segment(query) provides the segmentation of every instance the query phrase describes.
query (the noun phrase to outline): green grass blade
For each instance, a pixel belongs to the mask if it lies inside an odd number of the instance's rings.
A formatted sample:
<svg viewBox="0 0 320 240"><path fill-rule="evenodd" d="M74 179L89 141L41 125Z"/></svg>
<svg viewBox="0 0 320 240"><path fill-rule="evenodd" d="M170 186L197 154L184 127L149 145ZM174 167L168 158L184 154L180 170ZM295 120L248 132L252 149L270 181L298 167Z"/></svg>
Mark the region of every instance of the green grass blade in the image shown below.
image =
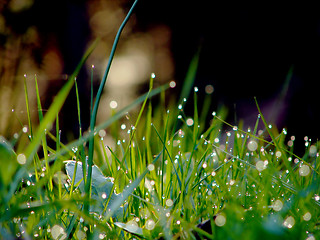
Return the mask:
<svg viewBox="0 0 320 240"><path fill-rule="evenodd" d="M90 131L95 131L96 119L100 101L102 94L107 78L113 59L122 31L123 30L131 15L138 1L139 0L135 0L127 15L119 28L114 41L109 58L109 59L103 78L101 82L97 93L93 110L92 115L90 121ZM93 158L94 150L94 138L89 139L89 146L88 167L88 172L86 184L85 189L86 194L90 196L90 192L92 173ZM84 208L87 209L87 206Z"/></svg>

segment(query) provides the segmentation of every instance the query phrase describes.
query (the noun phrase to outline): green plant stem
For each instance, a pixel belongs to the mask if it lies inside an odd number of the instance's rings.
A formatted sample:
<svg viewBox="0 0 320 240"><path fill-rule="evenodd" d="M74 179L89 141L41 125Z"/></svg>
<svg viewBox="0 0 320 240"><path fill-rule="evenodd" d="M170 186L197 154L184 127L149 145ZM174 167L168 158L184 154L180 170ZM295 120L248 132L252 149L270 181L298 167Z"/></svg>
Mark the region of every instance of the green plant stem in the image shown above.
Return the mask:
<svg viewBox="0 0 320 240"><path fill-rule="evenodd" d="M102 94L107 78L111 65L115 52L121 33L129 19L138 1L139 0L135 0L133 4L126 17L119 28L113 44L106 69L102 80L99 87L96 97L95 102L90 121L90 131L94 131L95 126L96 122L96 118L100 101ZM85 189L86 194L90 195L91 184L92 172L93 159L94 143L94 137L92 137L89 141L89 146L88 167L88 172L86 184ZM85 210L88 210L88 206L85 206Z"/></svg>

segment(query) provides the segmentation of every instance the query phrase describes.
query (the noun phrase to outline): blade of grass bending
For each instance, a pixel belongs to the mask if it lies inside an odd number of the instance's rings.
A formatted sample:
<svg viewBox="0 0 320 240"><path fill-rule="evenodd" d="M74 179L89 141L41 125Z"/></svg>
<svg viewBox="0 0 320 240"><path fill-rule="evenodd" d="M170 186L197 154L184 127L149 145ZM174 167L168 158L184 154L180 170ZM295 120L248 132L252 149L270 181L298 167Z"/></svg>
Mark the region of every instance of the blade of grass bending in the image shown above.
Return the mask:
<svg viewBox="0 0 320 240"><path fill-rule="evenodd" d="M31 162L33 157L37 150L41 140L46 128L51 125L60 109L61 109L74 83L74 79L78 74L81 68L86 60L94 49L98 41L98 38L89 48L85 53L76 68L73 74L69 78L67 82L59 92L42 121L39 126L30 144L29 144L24 152L27 159L26 166L29 166ZM10 186L10 189L6 197L7 200L11 198L15 191L21 179L27 172L27 168L21 168L16 174L16 176Z"/></svg>
<svg viewBox="0 0 320 240"><path fill-rule="evenodd" d="M42 122L40 123L36 133L34 135L33 141L28 146L25 151L25 154L29 162L32 157L37 150L38 147L42 137L44 135L45 129L47 129L51 125L55 118L57 113L59 112L63 105L74 83L74 79L78 74L83 65L91 53L94 49L96 45L98 40L96 40L89 48L85 53L76 68L72 75L69 78L67 82L59 92L55 98L49 109L44 117Z"/></svg>
<svg viewBox="0 0 320 240"><path fill-rule="evenodd" d="M38 85L37 77L35 74L35 86L36 90L37 104L39 120L40 124L43 120L43 115L41 102ZM49 176L50 176L49 171L48 155L48 151L46 137L46 132L43 136L42 134L42 145L45 162L46 166L46 171ZM51 176L49 180L49 189L52 190L53 188L52 178Z"/></svg>
<svg viewBox="0 0 320 240"><path fill-rule="evenodd" d="M165 143L164 141L161 137L159 133L153 124L152 125L152 126L161 142L163 145L164 149L167 153L170 160L174 169L175 173L177 177L178 183L179 181L180 191L182 188L182 183L180 179L179 175L175 166L174 167L174 162L170 154L170 153L165 145ZM179 163L179 168L182 169L182 167L179 162L178 165Z"/></svg>
<svg viewBox="0 0 320 240"><path fill-rule="evenodd" d="M107 212L106 219L108 219L113 216L113 215L115 212L124 202L135 190L139 185L149 171L148 168L146 168L143 173L134 180L129 186L130 187L125 188L125 190L118 196L117 201L113 201L108 211ZM162 154L162 150L156 157L153 161L152 163L155 164L161 155Z"/></svg>
<svg viewBox="0 0 320 240"><path fill-rule="evenodd" d="M186 77L184 81L183 86L180 97L179 102L180 103L186 103L182 100L185 98L188 99L189 96L193 86L197 71L198 67L200 52L200 50L198 50L198 51L194 56L192 59L187 72Z"/></svg>
<svg viewBox="0 0 320 240"><path fill-rule="evenodd" d="M101 82L97 93L95 102L90 121L90 131L93 132L95 127L96 122L96 118L100 101L102 94L107 78L111 65L115 52L121 33L129 19L138 1L139 0L135 0L135 1L132 6L124 20L119 28L114 41L109 58L109 60L103 77ZM90 138L89 143L89 148L88 167L88 171L86 184L85 189L86 194L90 195L91 180L92 174L93 157L94 145L94 138ZM86 209L89 207L87 206L84 208Z"/></svg>
<svg viewBox="0 0 320 240"><path fill-rule="evenodd" d="M30 133L31 139L32 141L33 136L32 125L31 121L31 117L29 105L29 100L27 87L26 78L26 74L24 77L24 84L25 96L26 106L27 112L28 122Z"/></svg>
<svg viewBox="0 0 320 240"><path fill-rule="evenodd" d="M147 93L143 95L138 98L133 102L122 109L107 120L103 123L96 127L96 132L98 132L103 129L105 129L111 125L114 122L118 120L140 104L145 100L147 96L150 98L169 88L170 88L169 84L165 84L165 85L159 87L151 91L150 94ZM49 160L53 160L60 156L61 156L69 151L73 151L72 150L73 147L77 147L82 144L83 144L88 141L88 140L94 136L94 132L87 132L89 133L85 133L81 139L76 140L69 144L65 146L59 151L61 152L56 152L56 154L52 154L49 159Z"/></svg>
<svg viewBox="0 0 320 240"><path fill-rule="evenodd" d="M299 182L298 181L293 173L293 170L287 157L286 152L284 149L279 146L278 142L275 138L272 132L269 128L267 123L263 115L259 106L256 98L255 97L255 101L258 111L268 133L277 149L280 151L282 156L283 156L283 160L286 167L289 172L289 174L294 183L295 183L296 187L300 186Z"/></svg>

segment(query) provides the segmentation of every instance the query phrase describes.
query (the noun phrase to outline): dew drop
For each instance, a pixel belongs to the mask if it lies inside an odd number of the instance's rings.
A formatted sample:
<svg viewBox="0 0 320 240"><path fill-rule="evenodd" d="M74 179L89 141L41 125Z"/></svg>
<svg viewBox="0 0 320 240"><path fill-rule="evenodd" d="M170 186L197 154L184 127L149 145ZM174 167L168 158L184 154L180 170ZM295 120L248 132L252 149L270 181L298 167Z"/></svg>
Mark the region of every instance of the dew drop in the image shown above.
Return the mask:
<svg viewBox="0 0 320 240"><path fill-rule="evenodd" d="M214 87L211 85L206 85L205 88L205 92L208 94L212 94L214 91Z"/></svg>
<svg viewBox="0 0 320 240"><path fill-rule="evenodd" d="M194 91L197 92L198 92L198 87L194 87Z"/></svg>
<svg viewBox="0 0 320 240"><path fill-rule="evenodd" d="M131 220L130 221L126 223L126 229L130 232L136 232L138 228L138 224L135 222L137 221Z"/></svg>
<svg viewBox="0 0 320 240"><path fill-rule="evenodd" d="M224 226L226 222L226 220L225 216L221 215L218 215L215 219L215 224L220 227Z"/></svg>
<svg viewBox="0 0 320 240"><path fill-rule="evenodd" d="M178 107L179 110L183 109L182 108L182 104L179 104Z"/></svg>
<svg viewBox="0 0 320 240"><path fill-rule="evenodd" d="M310 171L310 169L308 165L303 165L299 168L299 172L300 176L305 176L309 175Z"/></svg>
<svg viewBox="0 0 320 240"><path fill-rule="evenodd" d="M173 205L173 201L171 199L167 199L166 201L166 205L167 207L171 207Z"/></svg>
<svg viewBox="0 0 320 240"><path fill-rule="evenodd" d="M112 100L109 105L110 105L110 108L115 109L118 107L118 103L114 100Z"/></svg>
<svg viewBox="0 0 320 240"><path fill-rule="evenodd" d="M21 155L20 153L17 157L17 160L19 164L23 165L26 163L26 159L27 160L25 155L21 153Z"/></svg>
<svg viewBox="0 0 320 240"><path fill-rule="evenodd" d="M149 171L153 171L155 168L156 167L152 164L149 164L147 168L148 168Z"/></svg>
<svg viewBox="0 0 320 240"><path fill-rule="evenodd" d="M194 123L193 119L192 118L188 118L186 121L186 123L188 126L192 126Z"/></svg>
<svg viewBox="0 0 320 240"><path fill-rule="evenodd" d="M175 88L176 86L176 82L174 81L170 81L169 85L171 89L172 88Z"/></svg>
<svg viewBox="0 0 320 240"><path fill-rule="evenodd" d="M317 147L315 145L311 145L309 149L309 156L311 157L315 157L317 152Z"/></svg>
<svg viewBox="0 0 320 240"><path fill-rule="evenodd" d="M104 138L106 135L106 131L102 129L103 130L99 130L99 133L98 133L101 138Z"/></svg>
<svg viewBox="0 0 320 240"><path fill-rule="evenodd" d="M256 166L256 169L260 172L264 170L265 169L265 165L264 161L261 161L261 160L257 162L255 166Z"/></svg>
<svg viewBox="0 0 320 240"><path fill-rule="evenodd" d="M291 216L289 216L284 220L283 225L288 228L292 228L293 227L295 223L295 219Z"/></svg>
<svg viewBox="0 0 320 240"><path fill-rule="evenodd" d="M122 130L125 130L126 129L126 125L124 124L122 124L121 127Z"/></svg>
<svg viewBox="0 0 320 240"><path fill-rule="evenodd" d="M155 79L154 78L156 77L155 73L151 73L151 78Z"/></svg>
<svg viewBox="0 0 320 240"><path fill-rule="evenodd" d="M27 133L28 131L28 127L26 126L25 125L22 129L23 133Z"/></svg>
<svg viewBox="0 0 320 240"><path fill-rule="evenodd" d="M273 210L278 212L279 211L283 208L283 202L280 200L276 200L273 204L272 206Z"/></svg>
<svg viewBox="0 0 320 240"><path fill-rule="evenodd" d="M306 212L303 216L303 219L306 221L312 220L311 219L312 216L310 212Z"/></svg>
<svg viewBox="0 0 320 240"><path fill-rule="evenodd" d="M256 141L252 140L250 141L249 142L247 146L248 150L253 152L254 151L258 148L258 143Z"/></svg>
<svg viewBox="0 0 320 240"><path fill-rule="evenodd" d="M275 155L276 155L277 158L280 158L282 154L281 153L280 151L276 151Z"/></svg>

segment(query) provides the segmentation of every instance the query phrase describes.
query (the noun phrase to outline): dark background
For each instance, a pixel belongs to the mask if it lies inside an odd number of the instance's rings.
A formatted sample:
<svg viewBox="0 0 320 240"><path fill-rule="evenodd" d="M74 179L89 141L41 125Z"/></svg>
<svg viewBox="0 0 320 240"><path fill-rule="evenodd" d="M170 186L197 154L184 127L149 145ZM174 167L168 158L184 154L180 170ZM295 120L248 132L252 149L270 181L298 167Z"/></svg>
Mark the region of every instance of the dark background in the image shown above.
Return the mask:
<svg viewBox="0 0 320 240"><path fill-rule="evenodd" d="M175 61L176 75L180 88L190 60L201 45L200 63L195 84L200 88L200 95L204 93L204 86L211 83L214 87L213 100L215 105L224 104L230 108L228 120L236 124L240 118L245 119L247 125L252 125L256 119L258 112L253 98L256 97L267 119L276 124L278 128L286 127L290 136L295 134L298 150L304 150L304 135L315 141L320 137L319 76L320 16L317 12L316 7L299 2L281 3L264 2L252 3L225 1L168 1L150 1L142 0L139 4L137 11L138 23L147 28L158 22L167 24L172 30L172 50ZM288 87L285 86L286 78L291 67L293 71Z"/></svg>
<svg viewBox="0 0 320 240"><path fill-rule="evenodd" d="M320 15L315 6L299 3L276 3L266 2L252 3L225 1L174 1L164 0L160 1L140 0L135 11L135 17L136 21L134 27L138 31L147 32L155 26L162 24L167 25L171 30L171 49L175 65L175 74L174 78L177 82L177 91L181 89L190 61L200 47L200 62L195 84L199 88L200 106L202 101L201 97L205 95L204 89L206 85L210 84L214 87L212 111L221 105L226 105L229 109L228 121L234 124L238 123L239 119L244 119L247 127L255 122L258 112L254 102L254 97L256 97L267 119L276 124L278 128L287 127L289 136L296 135L297 147L303 150L304 146L304 136L308 136L314 142L320 137L320 110L318 105L319 83L319 73ZM90 1L36 1L31 9L20 14L3 13L14 32L23 32L28 25L33 24L37 25L47 40L43 44L50 44L50 39L55 39L60 47L65 63L64 68L65 73L71 73L82 55L90 35L86 10L87 5ZM79 77L81 95L87 100L86 87L87 72L83 72ZM87 112L84 107L83 119L84 129L88 125ZM119 1L128 11L133 1ZM287 88L285 84L287 75L291 68L293 72ZM75 106L71 99L65 107L68 114L70 114L68 106ZM64 121L67 127L77 129L74 124Z"/></svg>

